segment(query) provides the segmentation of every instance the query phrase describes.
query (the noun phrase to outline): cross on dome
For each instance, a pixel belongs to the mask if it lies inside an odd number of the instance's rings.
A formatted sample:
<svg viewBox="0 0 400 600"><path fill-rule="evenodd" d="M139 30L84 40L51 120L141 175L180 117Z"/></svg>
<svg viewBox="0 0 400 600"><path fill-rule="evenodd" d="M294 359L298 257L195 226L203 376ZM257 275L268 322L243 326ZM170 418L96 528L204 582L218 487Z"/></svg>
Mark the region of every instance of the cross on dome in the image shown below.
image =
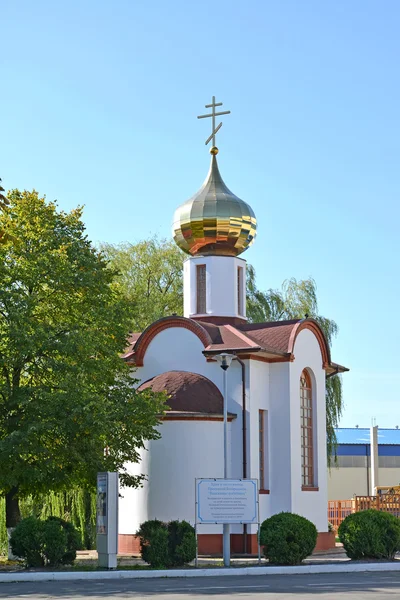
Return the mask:
<svg viewBox="0 0 400 600"><path fill-rule="evenodd" d="M216 128L215 123L215 117L227 114L230 114L231 111L226 111L216 112L215 108L224 104L221 102L215 103L215 96L212 96L212 104L205 105L205 108L212 108L212 112L208 114L202 115L197 117L198 119L207 118L212 118L212 132L210 136L206 139L205 146L212 140L212 146L211 151L210 149L211 154L217 154L218 150L215 144L215 136L216 134L222 126L222 121Z"/></svg>
<svg viewBox="0 0 400 600"><path fill-rule="evenodd" d="M244 201L231 192L224 182L219 171L217 160L218 149L215 145L215 136L223 124L215 125L215 117L231 113L228 111L216 112L216 107L222 106L221 102L216 103L214 95L211 104L205 106L213 110L208 114L201 115L197 118L212 118L212 132L205 144L213 140L213 145L210 151L212 158L209 172L200 190L176 209L173 221L173 236L176 243L183 251L193 256L225 256L236 257L246 250L253 242L256 235L257 223L255 215L251 207Z"/></svg>

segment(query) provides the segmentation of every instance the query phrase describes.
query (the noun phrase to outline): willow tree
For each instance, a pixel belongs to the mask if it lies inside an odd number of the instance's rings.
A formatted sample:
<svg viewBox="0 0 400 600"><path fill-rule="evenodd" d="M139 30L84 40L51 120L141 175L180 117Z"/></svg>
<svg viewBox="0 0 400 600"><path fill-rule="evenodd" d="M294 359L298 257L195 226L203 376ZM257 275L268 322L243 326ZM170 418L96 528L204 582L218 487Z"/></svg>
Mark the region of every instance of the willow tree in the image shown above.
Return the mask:
<svg viewBox="0 0 400 600"><path fill-rule="evenodd" d="M117 245L102 243L100 248L106 258L119 274L116 284L117 287L131 303L131 327L133 331L142 331L149 325L158 319L175 313L181 315L183 310L183 296L182 265L185 255L172 241L152 237L134 244L124 243Z"/></svg>
<svg viewBox="0 0 400 600"><path fill-rule="evenodd" d="M254 268L248 265L247 294L247 316L251 322L280 321L280 320L301 319L306 316L313 317L319 324L324 332L329 346L331 346L333 338L338 334L338 328L336 322L319 314L316 282L311 278L299 281L294 278L284 281L280 290L271 289L266 292L259 290L256 285L256 277ZM326 415L328 463L331 464L331 457L335 454L336 440L335 428L339 426L339 420L343 410L342 380L340 375L335 375L326 379Z"/></svg>
<svg viewBox="0 0 400 600"><path fill-rule="evenodd" d="M0 493L6 497L6 527L13 528L20 518L19 500L24 497L83 486L94 486L97 471L120 471L123 485L138 486L142 478L130 476L124 464L137 461L145 440L157 438L158 415L163 411L164 395L147 392L138 394L132 386L131 372L120 356L124 349L129 328L130 304L113 286L115 273L104 258L87 240L80 207L67 213L60 211L55 203L46 201L35 192L13 190L9 195L8 210L0 213L0 229L4 229L11 235L0 246Z"/></svg>

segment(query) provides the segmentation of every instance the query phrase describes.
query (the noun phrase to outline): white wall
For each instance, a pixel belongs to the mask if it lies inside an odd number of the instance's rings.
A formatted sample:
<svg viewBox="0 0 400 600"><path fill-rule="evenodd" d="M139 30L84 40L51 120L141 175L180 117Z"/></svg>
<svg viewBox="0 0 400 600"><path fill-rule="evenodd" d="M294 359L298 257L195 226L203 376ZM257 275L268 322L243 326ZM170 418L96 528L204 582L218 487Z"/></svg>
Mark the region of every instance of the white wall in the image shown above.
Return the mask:
<svg viewBox="0 0 400 600"><path fill-rule="evenodd" d="M326 415L325 392L325 372L322 367L322 358L318 340L310 330L305 329L300 332L296 339L294 350L295 359L290 365L290 389L291 419L290 423L291 453L292 511L305 517L314 522L319 532L327 532L327 468L326 445ZM312 380L314 408L313 415L315 432L314 441L315 472L316 478L315 483L320 491L302 491L301 472L301 439L300 416L300 377L302 372L307 367Z"/></svg>
<svg viewBox="0 0 400 600"><path fill-rule="evenodd" d="M223 477L223 422L205 421L164 421L160 428L162 439L148 442L145 450L141 451L142 459L140 464L130 465L130 471L134 474L145 474L149 479L140 490L124 489L120 501L120 534L135 534L140 523L150 518L170 519L177 518L193 521L194 501L194 477ZM172 370L186 371L200 374L208 378L222 391L223 387L223 371L216 362L207 362L202 353L204 346L194 333L186 329L176 327L163 330L152 340L144 357L143 366L133 371L132 377L138 381L137 385L161 373ZM242 478L242 400L241 365L234 361L228 371L228 411L238 416L229 425L229 438L230 476L234 478ZM201 533L219 532L220 528L213 526L202 526ZM234 526L232 532L242 532L241 526Z"/></svg>
<svg viewBox="0 0 400 600"><path fill-rule="evenodd" d="M326 431L325 426L325 373L322 368L322 358L317 340L312 332L303 329L297 338L294 350L295 359L293 363L268 363L246 360L246 376L248 477L259 479L259 409L268 410L269 427L268 431L269 445L267 455L269 465L270 495L260 495L260 515L261 521L278 512L289 511L304 515L315 523L319 531L327 531ZM132 466L135 472L146 474L150 479L141 490L124 490L120 506L120 533L135 533L140 523L149 518L185 518L193 522L195 477L221 477L223 473L223 422L167 421L161 427L162 439L149 442L141 464ZM207 362L202 353L203 345L194 333L182 328L171 328L162 331L152 340L144 357L144 365L132 374L142 382L168 370L180 370L198 373L210 379L219 389L223 390L223 373L218 364ZM316 448L318 455L318 492L302 492L301 486L300 439L300 374L305 367L312 371L317 404L316 410L317 430ZM230 425L230 437L231 477L242 478L242 398L241 365L234 361L228 371L228 410L238 416ZM202 527L203 534L221 531L217 526ZM232 532L242 532L242 526L234 526ZM250 527L250 532L255 533L256 528Z"/></svg>
<svg viewBox="0 0 400 600"><path fill-rule="evenodd" d="M292 491L291 464L291 448L290 425L291 421L290 408L290 363L276 363L270 365L270 407L269 411L270 429L270 508L271 514L292 510L291 495Z"/></svg>
<svg viewBox="0 0 400 600"><path fill-rule="evenodd" d="M195 498L195 478L223 477L223 423L218 421L166 421L160 426L161 439L148 442L141 466L146 471L147 479L143 487L137 490L123 488L121 492L119 522L119 534L135 534L141 523L149 519L158 519L166 521L175 519L186 520L194 524ZM202 526L201 533L209 533L215 531L215 527ZM133 471L137 473L141 471L135 464Z"/></svg>
<svg viewBox="0 0 400 600"><path fill-rule="evenodd" d="M240 258L221 256L189 257L184 263L184 316L190 318L197 315L197 278L196 269L197 265L206 264L206 316L224 316L245 318L246 312L245 292L246 270L246 261ZM237 270L239 266L243 268L242 304L243 310L243 315L238 314Z"/></svg>
<svg viewBox="0 0 400 600"><path fill-rule="evenodd" d="M248 477L259 480L260 470L259 439L259 410L269 410L270 407L269 402L270 393L269 380L269 364L262 362L251 360L246 361L247 367L247 382L249 386L247 394L247 421L248 427L247 438L247 442ZM259 495L260 520L262 521L271 515L269 495ZM272 465L275 461L275 457L271 452L270 443L265 449L265 461L267 469L270 471ZM254 526L249 526L249 533L256 533L258 529ZM271 426L269 427L266 437L269 438Z"/></svg>

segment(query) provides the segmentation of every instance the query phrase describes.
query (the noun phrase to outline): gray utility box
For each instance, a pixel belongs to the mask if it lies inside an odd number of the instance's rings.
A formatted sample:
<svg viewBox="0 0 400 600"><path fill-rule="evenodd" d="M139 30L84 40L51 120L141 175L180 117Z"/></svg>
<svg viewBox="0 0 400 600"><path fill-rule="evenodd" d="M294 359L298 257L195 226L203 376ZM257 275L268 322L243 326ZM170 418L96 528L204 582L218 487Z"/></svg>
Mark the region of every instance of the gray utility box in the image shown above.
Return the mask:
<svg viewBox="0 0 400 600"><path fill-rule="evenodd" d="M97 474L97 509L96 528L97 540L98 566L113 569L117 568L118 536L118 486L119 482L118 473L114 472L105 472Z"/></svg>

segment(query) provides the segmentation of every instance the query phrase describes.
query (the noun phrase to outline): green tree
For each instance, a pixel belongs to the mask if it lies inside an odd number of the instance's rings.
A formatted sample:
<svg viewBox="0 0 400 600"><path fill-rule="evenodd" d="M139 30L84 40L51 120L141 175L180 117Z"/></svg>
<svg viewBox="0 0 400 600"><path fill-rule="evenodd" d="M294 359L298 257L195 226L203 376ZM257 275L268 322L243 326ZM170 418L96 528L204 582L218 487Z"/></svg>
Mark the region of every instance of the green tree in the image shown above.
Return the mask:
<svg viewBox="0 0 400 600"><path fill-rule="evenodd" d="M0 214L0 229L5 227L14 241L7 240L0 247L0 490L6 499L6 526L13 528L20 518L19 498L80 486L94 487L97 471L118 470L125 485L138 486L142 478L130 476L125 470L124 463L137 461L145 440L157 438L158 415L163 411L164 394L138 393L133 388L132 372L120 357L125 347L130 317L130 304L113 285L115 274L101 254L92 247L85 234L80 208L67 213L59 211L55 203L47 202L35 192L13 190L9 195L10 204L7 211Z"/></svg>
<svg viewBox="0 0 400 600"><path fill-rule="evenodd" d="M1 177L0 180L0 210L3 211L5 210L9 203L9 201L5 195L2 193L5 191L1 184ZM4 229L0 229L0 244L5 242L6 235Z"/></svg>
<svg viewBox="0 0 400 600"><path fill-rule="evenodd" d="M250 322L258 322L301 319L307 315L315 319L323 330L329 345L331 346L333 338L338 334L338 327L336 322L319 314L318 309L316 282L312 278L299 281L293 278L284 281L281 290L269 290L265 292L258 290L256 283L255 269L249 264L247 275L247 315ZM336 449L336 438L335 429L339 424L339 420L343 410L342 380L340 374L326 379L326 414L328 463L331 464L331 458Z"/></svg>
<svg viewBox="0 0 400 600"><path fill-rule="evenodd" d="M115 246L107 243L101 244L100 249L111 264L113 269L119 272L119 277L116 284L118 289L122 290L125 296L131 304L131 330L136 331L141 331L157 319L173 314L182 314L183 306L182 264L185 256L172 241L160 240L156 237L134 244L126 243Z"/></svg>

